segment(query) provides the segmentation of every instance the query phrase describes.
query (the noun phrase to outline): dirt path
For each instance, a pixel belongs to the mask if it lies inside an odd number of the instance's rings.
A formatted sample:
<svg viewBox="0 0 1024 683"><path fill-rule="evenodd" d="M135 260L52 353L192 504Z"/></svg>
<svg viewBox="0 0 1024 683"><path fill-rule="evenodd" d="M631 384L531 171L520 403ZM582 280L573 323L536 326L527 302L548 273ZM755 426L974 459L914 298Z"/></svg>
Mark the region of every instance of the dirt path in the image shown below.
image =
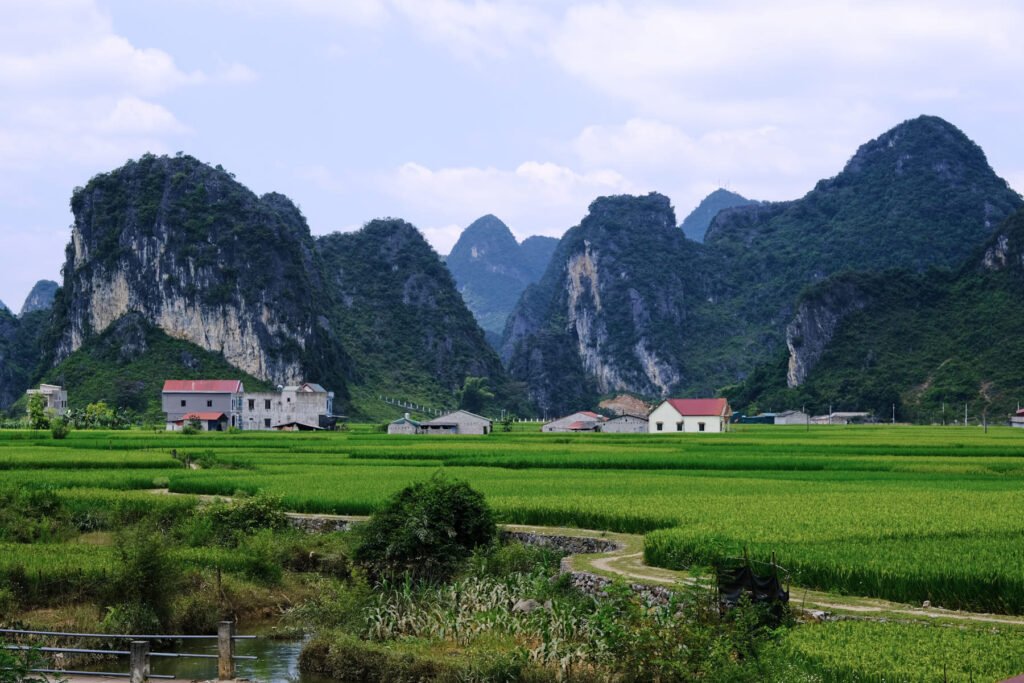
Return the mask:
<svg viewBox="0 0 1024 683"><path fill-rule="evenodd" d="M573 528L509 524L502 527L510 531L529 532L539 535L597 538L616 542L617 549L602 553L573 555L568 559L574 571L583 571L614 578L620 577L630 582L653 585L696 584L703 580L684 572L645 565L643 554L643 536ZM926 620L948 620L954 623L968 622L1024 626L1024 617L949 610L938 607L921 607L878 599L833 594L793 587L791 591L791 604L820 619L829 613L854 618L908 618ZM288 517L293 519L356 522L365 521L367 516L287 512ZM231 501L231 497L198 495L198 499L208 502L215 500ZM186 495L173 493L165 489L152 489L151 493L163 495Z"/></svg>

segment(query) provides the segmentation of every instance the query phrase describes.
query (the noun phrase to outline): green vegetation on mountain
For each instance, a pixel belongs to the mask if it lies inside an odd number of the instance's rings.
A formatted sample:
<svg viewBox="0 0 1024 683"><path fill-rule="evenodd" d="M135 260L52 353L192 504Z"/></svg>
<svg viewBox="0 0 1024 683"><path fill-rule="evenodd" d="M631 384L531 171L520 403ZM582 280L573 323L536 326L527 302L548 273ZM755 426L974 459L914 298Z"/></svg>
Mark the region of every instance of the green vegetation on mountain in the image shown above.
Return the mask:
<svg viewBox="0 0 1024 683"><path fill-rule="evenodd" d="M889 417L894 403L898 420L945 423L962 420L965 402L971 421L1003 422L1024 398L1024 298L1024 210L1009 218L980 250L958 270L931 270L925 273L848 274L826 282L805 295L802 306L826 305L828 291L854 281L865 305L844 318L803 383L790 389L786 380L788 355L758 370L746 382L727 391L736 405L778 409L807 405L823 412L830 403L838 410L872 410L882 418Z"/></svg>
<svg viewBox="0 0 1024 683"><path fill-rule="evenodd" d="M743 196L719 187L702 200L682 222L680 226L687 238L697 242L703 242L707 231L713 220L719 212L726 209L759 204L756 200L747 199Z"/></svg>
<svg viewBox="0 0 1024 683"><path fill-rule="evenodd" d="M0 412L4 411L21 398L30 386L40 370L39 366L42 361L42 341L47 331L50 320L50 311L45 309L29 312L18 318L5 308L0 308Z"/></svg>
<svg viewBox="0 0 1024 683"><path fill-rule="evenodd" d="M921 117L903 123L860 148L838 176L822 181L803 198L788 202L752 204L718 211L702 244L669 236L658 227L665 221L644 208L645 198L602 198L592 204L590 214L564 237L545 277L523 295L506 328L502 352L513 376L529 383L531 396L543 410L569 411L592 405L596 395L624 391L654 398L671 393L706 394L748 378L761 364L779 358L802 290L848 270L878 273L897 268L915 273L957 265L993 233L995 226L1024 203L989 166L982 151L955 127L936 117ZM890 395L877 387L875 404Z"/></svg>
<svg viewBox="0 0 1024 683"><path fill-rule="evenodd" d="M316 240L318 249L326 268L326 279L337 302L333 309L324 312L331 320L333 332L352 360L353 408L361 415L378 418L393 416L401 411L378 401L378 394L437 407L454 407L456 393L468 377L486 377L498 396L497 402L488 402L486 408L510 407L522 414L529 411L522 401L522 393L508 381L502 365L456 289L452 277L436 253L415 227L399 219L373 220L358 232L329 234Z"/></svg>
<svg viewBox="0 0 1024 683"><path fill-rule="evenodd" d="M527 290L507 326L502 351L512 376L528 383L533 398L545 414L552 415L595 405L598 395L628 391L646 395L659 395L684 388L710 393L714 387L707 382L730 364L729 335L736 333L735 326L720 314L713 303L725 293L718 269L707 250L685 238L677 227L674 213L667 197L653 193L643 197L621 196L601 198L592 203L584 220L565 234L542 281Z"/></svg>
<svg viewBox="0 0 1024 683"><path fill-rule="evenodd" d="M134 312L123 317L44 374L42 381L63 385L69 388L68 402L70 408L81 409L92 403L102 401L112 406L128 409L148 424L162 424L164 417L161 408L161 390L165 379L237 378L243 381L247 391L271 390L271 385L240 371L225 360L223 356L203 349L194 344L172 338Z"/></svg>
<svg viewBox="0 0 1024 683"><path fill-rule="evenodd" d="M508 317L526 286L540 279L558 243L558 239L538 236L532 237L519 244L508 227L499 219L491 214L478 219L465 229L445 261L454 278L460 293L482 328L493 335L501 335Z"/></svg>

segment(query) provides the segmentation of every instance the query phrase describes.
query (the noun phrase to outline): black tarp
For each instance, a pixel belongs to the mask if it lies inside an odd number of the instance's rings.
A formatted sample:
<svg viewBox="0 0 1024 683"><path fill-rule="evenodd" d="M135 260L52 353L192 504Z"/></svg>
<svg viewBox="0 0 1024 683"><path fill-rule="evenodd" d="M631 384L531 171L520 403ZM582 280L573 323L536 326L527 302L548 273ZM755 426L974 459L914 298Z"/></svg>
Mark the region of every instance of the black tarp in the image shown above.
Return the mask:
<svg viewBox="0 0 1024 683"><path fill-rule="evenodd" d="M764 603L787 604L789 599L789 592L783 589L776 570L769 575L758 575L748 563L738 565L716 567L719 596L720 603L725 607L732 608L738 605L743 595L747 595L751 603L756 604Z"/></svg>

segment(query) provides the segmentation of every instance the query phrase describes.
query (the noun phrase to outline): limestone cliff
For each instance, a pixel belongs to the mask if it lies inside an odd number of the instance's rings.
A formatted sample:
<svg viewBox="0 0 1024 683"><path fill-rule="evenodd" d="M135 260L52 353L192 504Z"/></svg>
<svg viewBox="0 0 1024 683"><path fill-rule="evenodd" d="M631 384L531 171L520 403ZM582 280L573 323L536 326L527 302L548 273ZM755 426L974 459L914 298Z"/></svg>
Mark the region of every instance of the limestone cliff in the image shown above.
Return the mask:
<svg viewBox="0 0 1024 683"><path fill-rule="evenodd" d="M703 343L699 331L714 327L714 302L720 293L715 269L702 254L699 246L687 240L676 226L674 211L666 197L653 193L643 197L622 196L595 199L582 223L565 234L540 284L527 290L507 324L501 353L514 377L528 383L533 398L547 415L594 405L597 395L624 392L656 397L664 396L705 374L700 363L715 354L705 352L696 364L691 353Z"/></svg>
<svg viewBox="0 0 1024 683"><path fill-rule="evenodd" d="M829 281L801 299L794 318L786 328L786 343L789 353L787 376L787 385L792 388L802 384L823 354L843 321L852 313L866 307L871 301L871 297L858 283L857 279L840 277Z"/></svg>
<svg viewBox="0 0 1024 683"><path fill-rule="evenodd" d="M325 290L317 255L306 222L296 206L280 194L255 195L220 167L212 168L188 156L162 157L147 155L107 174L101 174L74 192L71 203L74 216L71 239L66 251L57 361L63 359L129 312L137 313L170 336L221 354L233 365L254 376L281 384L308 378L337 385L341 380L334 366L325 378L325 327L318 322L317 307L324 302Z"/></svg>
<svg viewBox="0 0 1024 683"><path fill-rule="evenodd" d="M33 287L22 306L19 316L23 316L33 312L47 310L52 307L57 290L59 286L56 282L48 280L40 280Z"/></svg>

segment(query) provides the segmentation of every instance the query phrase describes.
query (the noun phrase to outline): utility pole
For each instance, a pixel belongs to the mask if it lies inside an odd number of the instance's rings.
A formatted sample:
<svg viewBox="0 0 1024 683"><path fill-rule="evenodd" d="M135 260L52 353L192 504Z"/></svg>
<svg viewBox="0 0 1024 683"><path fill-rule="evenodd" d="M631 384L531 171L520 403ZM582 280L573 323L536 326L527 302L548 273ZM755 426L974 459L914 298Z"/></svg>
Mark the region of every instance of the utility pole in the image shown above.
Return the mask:
<svg viewBox="0 0 1024 683"><path fill-rule="evenodd" d="M944 427L946 423L945 414L946 410L945 409L945 403L943 400L942 405L942 424Z"/></svg>
<svg viewBox="0 0 1024 683"><path fill-rule="evenodd" d="M892 407L892 424L895 425L895 405L893 402Z"/></svg>
<svg viewBox="0 0 1024 683"><path fill-rule="evenodd" d="M833 411L832 409L832 405L830 402L829 407L828 424L832 425L832 415Z"/></svg>
<svg viewBox="0 0 1024 683"><path fill-rule="evenodd" d="M964 426L966 427L968 424L968 406L967 402L965 402L964 413Z"/></svg>

